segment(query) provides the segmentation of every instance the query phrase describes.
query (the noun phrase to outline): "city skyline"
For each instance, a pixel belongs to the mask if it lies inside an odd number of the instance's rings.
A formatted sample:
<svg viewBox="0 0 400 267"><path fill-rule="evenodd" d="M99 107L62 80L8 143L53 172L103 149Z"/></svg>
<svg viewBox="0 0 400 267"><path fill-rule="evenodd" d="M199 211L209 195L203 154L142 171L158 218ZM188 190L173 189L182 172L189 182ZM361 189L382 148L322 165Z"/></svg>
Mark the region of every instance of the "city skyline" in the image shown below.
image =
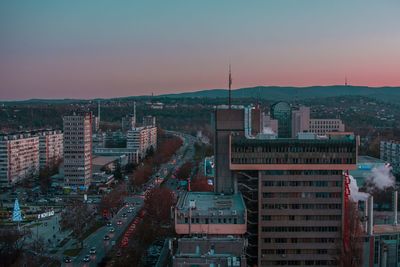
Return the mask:
<svg viewBox="0 0 400 267"><path fill-rule="evenodd" d="M88 1L83 3L63 1L45 1L25 2L3 1L0 5L0 80L0 100L12 100L38 98L97 98L174 93L227 87L228 63L232 64L233 88L259 86L303 86L344 84L346 75L350 85L383 86L400 86L400 50L400 37L397 33L399 3L395 1L376 2L372 1L337 1L333 2L311 1L257 1L250 4L237 1L204 2L163 2L159 1L142 3L121 2L117 5L106 1Z"/></svg>

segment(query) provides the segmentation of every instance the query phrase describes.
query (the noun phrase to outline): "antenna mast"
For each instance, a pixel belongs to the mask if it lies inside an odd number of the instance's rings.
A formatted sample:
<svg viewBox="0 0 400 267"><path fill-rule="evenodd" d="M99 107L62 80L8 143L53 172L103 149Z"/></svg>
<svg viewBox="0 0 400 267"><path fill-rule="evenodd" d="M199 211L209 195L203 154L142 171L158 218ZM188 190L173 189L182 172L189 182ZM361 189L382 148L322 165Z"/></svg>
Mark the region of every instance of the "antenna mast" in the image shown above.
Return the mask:
<svg viewBox="0 0 400 267"><path fill-rule="evenodd" d="M98 100L98 120L100 124L100 100Z"/></svg>
<svg viewBox="0 0 400 267"><path fill-rule="evenodd" d="M232 83L231 68L231 64L229 64L229 76L228 80L229 90L229 98L228 102L229 106L229 109L231 109L231 87Z"/></svg>

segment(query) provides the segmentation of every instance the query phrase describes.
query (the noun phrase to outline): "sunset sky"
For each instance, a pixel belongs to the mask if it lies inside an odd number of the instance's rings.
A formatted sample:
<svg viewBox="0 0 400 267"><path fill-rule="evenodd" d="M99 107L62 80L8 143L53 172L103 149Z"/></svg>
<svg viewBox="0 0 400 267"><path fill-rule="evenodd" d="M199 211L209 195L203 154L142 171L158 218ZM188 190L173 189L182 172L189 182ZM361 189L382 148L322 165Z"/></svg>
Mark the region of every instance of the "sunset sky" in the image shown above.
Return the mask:
<svg viewBox="0 0 400 267"><path fill-rule="evenodd" d="M283 85L299 86L343 84L346 73L351 85L386 86L400 86L400 1L340 0L331 1L315 0L237 1L233 0L127 1L88 0L84 1L36 0L29 1L1 0L0 5L0 99L59 98L88 98L159 94L227 87L228 63L232 63L233 87L237 88L261 85Z"/></svg>

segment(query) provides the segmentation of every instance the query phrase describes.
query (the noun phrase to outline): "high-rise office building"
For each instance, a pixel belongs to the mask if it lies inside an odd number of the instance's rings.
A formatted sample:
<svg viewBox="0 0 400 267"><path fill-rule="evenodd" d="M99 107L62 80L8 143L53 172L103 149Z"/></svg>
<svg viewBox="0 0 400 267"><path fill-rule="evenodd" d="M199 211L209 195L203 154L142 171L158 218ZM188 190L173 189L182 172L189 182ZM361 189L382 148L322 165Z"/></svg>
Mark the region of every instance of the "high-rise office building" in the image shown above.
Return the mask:
<svg viewBox="0 0 400 267"><path fill-rule="evenodd" d="M336 266L338 244L345 239L346 228L343 222L346 211L346 199L344 190L348 185L344 172L356 168L357 148L357 139L353 134L343 133L336 133L321 139L317 137L304 139L287 138L281 139L265 138L257 138L258 127L257 114L260 112L256 109L227 109L216 111L215 144L216 168L216 191L226 193L240 191L245 201L247 212L247 231L248 245L247 254L250 265L267 266L293 265L300 266Z"/></svg>
<svg viewBox="0 0 400 267"><path fill-rule="evenodd" d="M396 175L400 175L400 143L399 141L395 141L391 140L393 141L381 141L380 144L380 158L385 161L391 164L391 165L393 169L393 173Z"/></svg>
<svg viewBox="0 0 400 267"><path fill-rule="evenodd" d="M291 124L292 116L292 111L291 107L288 103L284 102L277 102L271 106L271 110L270 112L272 119L276 119L278 122L278 136L281 138L289 138L293 135L291 134L292 122Z"/></svg>
<svg viewBox="0 0 400 267"><path fill-rule="evenodd" d="M64 136L64 176L65 174L64 182L65 186L85 189L89 187L92 175L92 114L88 112L76 113L75 112L71 115L63 116Z"/></svg>

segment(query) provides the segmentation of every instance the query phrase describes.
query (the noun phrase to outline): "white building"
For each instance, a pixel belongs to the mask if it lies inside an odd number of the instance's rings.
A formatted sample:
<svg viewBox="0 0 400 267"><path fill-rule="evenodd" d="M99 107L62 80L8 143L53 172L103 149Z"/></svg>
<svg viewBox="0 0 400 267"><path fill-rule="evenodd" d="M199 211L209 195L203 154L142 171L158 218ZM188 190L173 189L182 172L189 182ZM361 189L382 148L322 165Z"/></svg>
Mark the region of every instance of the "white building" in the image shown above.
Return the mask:
<svg viewBox="0 0 400 267"><path fill-rule="evenodd" d="M40 168L45 168L43 167L50 166L56 163L63 158L63 133L59 130L49 130L47 131L39 132L39 142L40 164Z"/></svg>
<svg viewBox="0 0 400 267"><path fill-rule="evenodd" d="M344 132L345 130L345 126L341 120L339 119L310 119L310 123L309 124L310 128L310 132L320 135L324 135L330 132Z"/></svg>
<svg viewBox="0 0 400 267"><path fill-rule="evenodd" d="M39 171L39 136L29 133L17 133L19 134L4 135L0 136L0 187L8 187L26 178L37 175Z"/></svg>
<svg viewBox="0 0 400 267"><path fill-rule="evenodd" d="M92 175L92 114L88 112L83 113L75 113L71 115L63 117L64 135L64 172L65 176L64 181L64 185L70 187L81 187L88 188L90 184Z"/></svg>
<svg viewBox="0 0 400 267"><path fill-rule="evenodd" d="M144 127L137 127L132 129L127 132L127 149L136 150L141 157L143 157L148 149L151 147L155 150L157 146L157 128L155 127L148 126Z"/></svg>

